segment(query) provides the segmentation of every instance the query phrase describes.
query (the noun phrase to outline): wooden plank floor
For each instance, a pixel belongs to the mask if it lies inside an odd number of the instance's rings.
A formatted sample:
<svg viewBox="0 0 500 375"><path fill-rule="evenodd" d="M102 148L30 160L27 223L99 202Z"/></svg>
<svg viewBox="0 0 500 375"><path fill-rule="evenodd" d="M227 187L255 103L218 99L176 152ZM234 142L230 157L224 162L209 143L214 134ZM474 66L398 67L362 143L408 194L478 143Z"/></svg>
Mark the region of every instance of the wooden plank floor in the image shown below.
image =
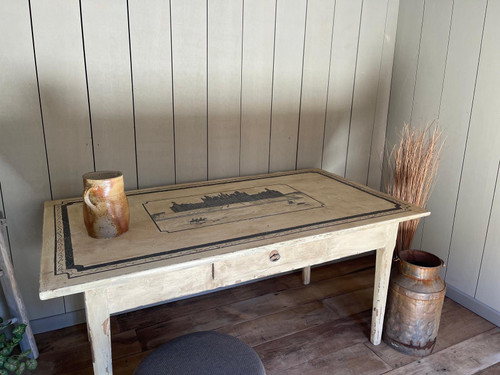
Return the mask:
<svg viewBox="0 0 500 375"><path fill-rule="evenodd" d="M302 286L300 273L289 274L209 294L119 315L112 317L112 342L114 374L119 375L131 375L138 363L156 347L173 338L194 331L215 330L236 336L253 347L263 360L268 375L379 374L480 374L485 375L500 374L500 329L449 299L445 301L437 343L433 354L424 358L403 355L384 344L373 346L369 340L374 271L374 255L313 268L310 285ZM91 358L85 324L36 335L40 353L38 374L92 375Z"/></svg>

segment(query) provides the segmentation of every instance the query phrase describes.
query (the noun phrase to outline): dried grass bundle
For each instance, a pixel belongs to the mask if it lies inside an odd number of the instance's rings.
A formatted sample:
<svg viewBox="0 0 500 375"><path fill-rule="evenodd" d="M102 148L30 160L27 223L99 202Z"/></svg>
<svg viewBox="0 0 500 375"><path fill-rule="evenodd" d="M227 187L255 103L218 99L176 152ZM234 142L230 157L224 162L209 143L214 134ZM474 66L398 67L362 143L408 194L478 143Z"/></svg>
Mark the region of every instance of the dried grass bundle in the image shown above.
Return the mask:
<svg viewBox="0 0 500 375"><path fill-rule="evenodd" d="M387 163L388 171L386 185L386 192L395 197L423 208L427 205L439 164L439 156L443 145L442 132L438 126L428 125L422 128L414 128L405 123L402 129L400 142L394 146L387 156ZM400 223L396 246L397 252L410 248L415 233L420 219Z"/></svg>

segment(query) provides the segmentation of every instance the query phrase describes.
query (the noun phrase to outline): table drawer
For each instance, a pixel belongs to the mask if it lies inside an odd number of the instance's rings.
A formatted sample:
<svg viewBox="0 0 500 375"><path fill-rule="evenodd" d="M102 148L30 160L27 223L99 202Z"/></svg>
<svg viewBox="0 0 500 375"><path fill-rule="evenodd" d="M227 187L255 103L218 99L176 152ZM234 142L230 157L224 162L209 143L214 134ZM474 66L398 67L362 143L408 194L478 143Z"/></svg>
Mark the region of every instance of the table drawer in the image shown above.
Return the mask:
<svg viewBox="0 0 500 375"><path fill-rule="evenodd" d="M213 272L214 280L218 286L225 286L297 269L349 256L384 247L386 242L386 226L353 231L349 233L342 232L316 237L306 241L302 240L285 242L258 248L246 254L215 262Z"/></svg>

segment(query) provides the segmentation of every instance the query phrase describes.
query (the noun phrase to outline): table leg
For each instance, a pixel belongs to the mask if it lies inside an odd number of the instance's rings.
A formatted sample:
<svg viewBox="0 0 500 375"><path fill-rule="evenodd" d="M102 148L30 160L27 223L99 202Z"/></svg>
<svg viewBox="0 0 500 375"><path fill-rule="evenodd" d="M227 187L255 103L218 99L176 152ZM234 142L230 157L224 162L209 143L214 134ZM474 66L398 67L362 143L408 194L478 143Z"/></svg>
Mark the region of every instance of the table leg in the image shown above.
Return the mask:
<svg viewBox="0 0 500 375"><path fill-rule="evenodd" d="M386 246L383 248L377 249L376 256L375 281L374 286L373 306L371 328L371 336L370 341L375 345L379 345L381 341L386 303L392 260L397 234L398 224L392 224L388 229Z"/></svg>
<svg viewBox="0 0 500 375"><path fill-rule="evenodd" d="M85 301L87 325L89 339L91 347L94 374L99 375L112 375L111 337L110 336L110 316L108 308L108 304L105 291L99 290L92 290L85 292Z"/></svg>
<svg viewBox="0 0 500 375"><path fill-rule="evenodd" d="M304 267L302 270L302 279L303 285L308 285L310 282L311 272L311 268L309 265L308 267Z"/></svg>

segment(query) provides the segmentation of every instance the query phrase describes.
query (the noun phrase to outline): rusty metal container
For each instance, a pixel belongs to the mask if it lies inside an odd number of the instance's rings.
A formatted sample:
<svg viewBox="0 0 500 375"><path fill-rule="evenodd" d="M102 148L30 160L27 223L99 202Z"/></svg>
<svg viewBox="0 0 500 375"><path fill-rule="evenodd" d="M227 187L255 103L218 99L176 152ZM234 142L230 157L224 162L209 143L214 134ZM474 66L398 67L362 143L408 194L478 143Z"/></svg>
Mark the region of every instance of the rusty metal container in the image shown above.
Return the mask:
<svg viewBox="0 0 500 375"><path fill-rule="evenodd" d="M399 253L400 259L399 264L393 271L389 287L383 334L383 341L395 349L405 354L421 356L429 355L433 350L437 337L446 288L444 281L440 278L439 273L444 263L440 258L424 251L414 250L406 250Z"/></svg>

